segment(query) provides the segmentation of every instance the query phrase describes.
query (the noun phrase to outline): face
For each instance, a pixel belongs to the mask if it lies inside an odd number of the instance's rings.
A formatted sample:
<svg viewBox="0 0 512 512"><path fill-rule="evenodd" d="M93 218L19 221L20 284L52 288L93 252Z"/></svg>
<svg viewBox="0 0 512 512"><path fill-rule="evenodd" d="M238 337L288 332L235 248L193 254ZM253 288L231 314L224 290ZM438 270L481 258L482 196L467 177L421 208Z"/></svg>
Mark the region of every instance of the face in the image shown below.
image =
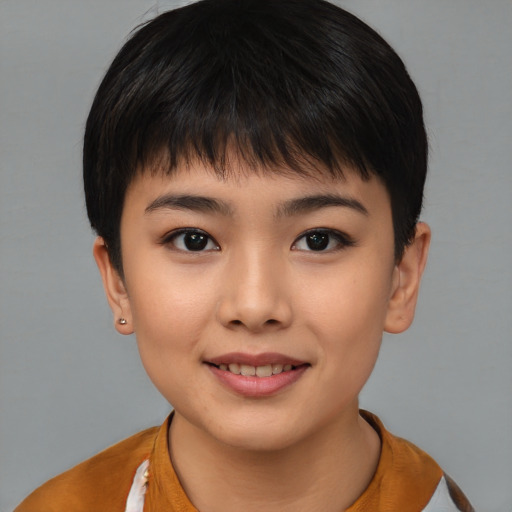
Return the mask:
<svg viewBox="0 0 512 512"><path fill-rule="evenodd" d="M222 180L199 163L168 176L147 172L137 177L127 191L121 224L124 281L120 280L101 253L103 245L99 240L95 251L114 313L127 319L127 324L117 328L124 333L135 332L143 364L156 387L175 408L176 419L214 440L241 448L266 450L286 447L347 421L357 421L357 397L375 364L384 330L401 331L405 316L397 297L407 277L395 263L391 207L385 187L375 178L363 182L350 168L343 180L310 178L282 174L238 175Z"/></svg>

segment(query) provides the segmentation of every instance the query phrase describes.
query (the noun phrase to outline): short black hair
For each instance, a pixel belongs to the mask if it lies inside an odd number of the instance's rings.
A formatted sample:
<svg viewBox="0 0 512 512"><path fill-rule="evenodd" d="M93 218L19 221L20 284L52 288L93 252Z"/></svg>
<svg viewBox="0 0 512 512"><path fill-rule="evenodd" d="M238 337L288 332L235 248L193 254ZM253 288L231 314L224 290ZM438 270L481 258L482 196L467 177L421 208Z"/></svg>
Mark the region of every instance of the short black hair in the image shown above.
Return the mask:
<svg viewBox="0 0 512 512"><path fill-rule="evenodd" d="M166 154L166 168L170 173L182 162L198 158L220 174L228 171L229 153L233 151L251 168L272 171L284 165L290 170L302 173L323 167L336 176L342 176L344 164L351 164L365 180L373 175L382 180L390 196L395 240L395 257L398 261L412 238L421 208L427 165L427 140L419 94L401 59L382 37L355 16L325 0L203 0L184 7L166 12L138 28L116 56L99 87L87 121L84 140L83 169L87 210L92 227L104 238L112 262L121 275L120 223L126 189L135 175L161 155Z"/></svg>

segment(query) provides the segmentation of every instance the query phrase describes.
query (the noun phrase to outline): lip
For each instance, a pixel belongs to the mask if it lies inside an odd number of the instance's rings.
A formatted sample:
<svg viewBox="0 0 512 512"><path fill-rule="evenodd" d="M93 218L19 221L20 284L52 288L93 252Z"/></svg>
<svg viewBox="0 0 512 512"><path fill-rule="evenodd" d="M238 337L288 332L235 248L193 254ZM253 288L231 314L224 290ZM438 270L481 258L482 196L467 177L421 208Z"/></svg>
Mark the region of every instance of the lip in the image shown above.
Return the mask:
<svg viewBox="0 0 512 512"><path fill-rule="evenodd" d="M310 367L308 363L282 354L274 353L264 353L256 355L241 353L230 353L204 361L212 374L226 387L235 394L250 398L260 398L269 397L276 394L289 387L301 379L304 374ZM225 370L221 370L218 366L221 364L229 364L232 363L242 364L252 366L261 366L272 364L292 365L294 369L267 377L258 377L237 375Z"/></svg>

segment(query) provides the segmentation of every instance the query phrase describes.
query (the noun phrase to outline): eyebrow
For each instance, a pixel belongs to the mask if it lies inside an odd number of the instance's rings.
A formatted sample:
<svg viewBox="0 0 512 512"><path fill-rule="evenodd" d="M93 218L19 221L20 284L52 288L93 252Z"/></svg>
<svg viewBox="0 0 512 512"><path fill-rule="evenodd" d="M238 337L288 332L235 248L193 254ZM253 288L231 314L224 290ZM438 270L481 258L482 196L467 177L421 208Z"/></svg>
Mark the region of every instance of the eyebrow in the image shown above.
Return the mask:
<svg viewBox="0 0 512 512"><path fill-rule="evenodd" d="M368 211L361 202L354 198L333 194L321 194L291 199L281 204L278 208L276 213L276 217L299 215L324 208L331 207L341 207L350 208L365 215L369 215ZM232 215L233 211L229 204L223 201L209 197L192 195L175 195L170 194L161 196L151 202L145 209L146 214L158 210L166 209L181 210L189 210L201 213L218 213L227 216Z"/></svg>
<svg viewBox="0 0 512 512"><path fill-rule="evenodd" d="M322 194L303 197L287 201L280 206L277 213L278 216L290 216L302 214L328 207L343 207L352 209L368 217L369 212L361 202L354 198L333 194Z"/></svg>
<svg viewBox="0 0 512 512"><path fill-rule="evenodd" d="M145 210L146 214L157 210L166 209L189 210L197 212L219 213L223 215L232 215L232 208L225 202L210 197L191 195L174 195L170 194L158 197L147 206Z"/></svg>

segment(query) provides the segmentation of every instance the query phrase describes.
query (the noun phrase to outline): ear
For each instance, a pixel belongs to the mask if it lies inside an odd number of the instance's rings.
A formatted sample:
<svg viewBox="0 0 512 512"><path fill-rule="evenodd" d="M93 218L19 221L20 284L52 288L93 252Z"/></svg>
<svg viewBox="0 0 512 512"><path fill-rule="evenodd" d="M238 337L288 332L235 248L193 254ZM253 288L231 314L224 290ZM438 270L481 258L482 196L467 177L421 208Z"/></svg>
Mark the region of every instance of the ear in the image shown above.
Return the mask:
<svg viewBox="0 0 512 512"><path fill-rule="evenodd" d="M104 239L101 237L97 237L93 246L93 254L97 265L101 275L106 296L114 316L114 326L119 333L127 335L134 332L130 303L124 282L116 269L112 265Z"/></svg>
<svg viewBox="0 0 512 512"><path fill-rule="evenodd" d="M421 279L427 260L431 236L431 231L427 224L421 222L416 225L415 237L411 244L406 247L404 254L400 262L396 266L394 270L392 292L388 305L388 309L385 322L384 331L391 333L400 333L406 330L411 324L413 320L418 296Z"/></svg>

